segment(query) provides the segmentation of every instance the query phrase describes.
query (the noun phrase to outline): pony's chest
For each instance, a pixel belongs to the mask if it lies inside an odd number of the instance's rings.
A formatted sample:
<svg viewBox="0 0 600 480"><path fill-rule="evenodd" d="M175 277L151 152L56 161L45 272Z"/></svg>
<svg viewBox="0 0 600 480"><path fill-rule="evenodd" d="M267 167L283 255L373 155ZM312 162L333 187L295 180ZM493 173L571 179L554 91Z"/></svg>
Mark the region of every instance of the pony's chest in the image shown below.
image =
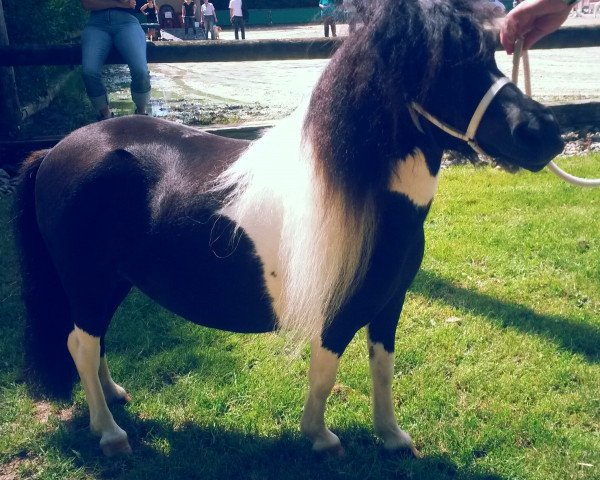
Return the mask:
<svg viewBox="0 0 600 480"><path fill-rule="evenodd" d="M388 185L389 191L405 196L411 203L417 207L425 207L429 205L433 198L437 189L439 174L439 170L433 175L422 151L416 147L413 153L402 159L397 162L392 171Z"/></svg>

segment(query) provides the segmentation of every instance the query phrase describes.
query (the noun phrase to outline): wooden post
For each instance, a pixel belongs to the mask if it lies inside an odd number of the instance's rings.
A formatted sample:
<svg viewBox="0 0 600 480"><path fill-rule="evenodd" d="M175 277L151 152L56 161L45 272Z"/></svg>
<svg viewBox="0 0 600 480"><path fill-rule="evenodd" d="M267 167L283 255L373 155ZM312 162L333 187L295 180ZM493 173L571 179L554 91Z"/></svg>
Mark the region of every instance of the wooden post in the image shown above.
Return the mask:
<svg viewBox="0 0 600 480"><path fill-rule="evenodd" d="M18 133L21 123L21 113L13 66L0 66L0 137L8 138L13 137ZM0 47L8 47L9 43L4 14L2 0L0 0Z"/></svg>

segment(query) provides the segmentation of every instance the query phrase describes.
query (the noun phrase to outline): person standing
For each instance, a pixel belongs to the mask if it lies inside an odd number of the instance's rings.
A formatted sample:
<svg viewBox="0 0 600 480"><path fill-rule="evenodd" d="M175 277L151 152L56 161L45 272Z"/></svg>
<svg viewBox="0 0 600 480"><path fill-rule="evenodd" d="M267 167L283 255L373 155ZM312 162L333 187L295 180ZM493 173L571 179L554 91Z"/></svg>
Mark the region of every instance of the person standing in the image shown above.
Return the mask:
<svg viewBox="0 0 600 480"><path fill-rule="evenodd" d="M182 17L184 21L185 35L186 37L188 34L188 32L190 25L193 30L194 37L197 33L195 23L196 3L192 0L184 0L182 7Z"/></svg>
<svg viewBox="0 0 600 480"><path fill-rule="evenodd" d="M329 31L331 26L332 37L336 37L336 27L335 14L336 6L333 0L319 0L319 7L321 11L321 16L323 20L324 26L324 33L325 37L329 37Z"/></svg>
<svg viewBox="0 0 600 480"><path fill-rule="evenodd" d="M354 0L343 0L343 6L346 19L348 23L348 27L349 35L353 34L356 30L357 22L357 9Z"/></svg>
<svg viewBox="0 0 600 480"><path fill-rule="evenodd" d="M238 36L238 31L242 30L241 31L241 38L245 40L245 25L243 16L242 5L242 0L230 0L229 5L230 15L230 19L231 23L234 29L235 40L239 39Z"/></svg>
<svg viewBox="0 0 600 480"><path fill-rule="evenodd" d="M218 21L218 19L216 15L216 11L212 3L208 0L204 0L204 2L201 8L201 21L204 26L205 34L205 39L208 39L208 35L210 30L211 39L214 41L215 37L213 29Z"/></svg>
<svg viewBox="0 0 600 480"><path fill-rule="evenodd" d="M84 9L90 12L90 17L81 35L82 55L82 76L87 94L93 106L99 113L98 120L103 120L112 116L109 105L108 96L102 78L102 69L110 50L114 47L121 55L128 65L131 76L131 96L136 107L135 114L145 114L150 96L151 86L146 54L146 39L145 34L135 14L136 0L81 0L81 4Z"/></svg>
<svg viewBox="0 0 600 480"><path fill-rule="evenodd" d="M140 7L140 11L147 17L147 23L159 23L158 21L156 7L154 0L148 0L145 4ZM153 40L153 38L157 33L157 38L160 38L160 28L158 31L158 35L156 29L148 29L148 36L149 40Z"/></svg>

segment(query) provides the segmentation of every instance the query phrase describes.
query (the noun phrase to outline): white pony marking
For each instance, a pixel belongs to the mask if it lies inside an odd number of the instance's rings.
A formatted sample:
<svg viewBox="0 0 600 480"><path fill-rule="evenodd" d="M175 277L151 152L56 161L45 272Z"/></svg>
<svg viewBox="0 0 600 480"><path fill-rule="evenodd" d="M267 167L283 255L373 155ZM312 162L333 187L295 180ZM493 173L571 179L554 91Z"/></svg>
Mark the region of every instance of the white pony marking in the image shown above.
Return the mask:
<svg viewBox="0 0 600 480"><path fill-rule="evenodd" d="M374 429L377 435L383 440L385 449L390 450L394 450L404 448L410 448L415 456L419 456L419 452L414 447L412 440L408 434L399 428L395 417L393 400L392 395L392 386L394 366L394 354L386 351L381 343L373 343L368 339L370 371L371 370L373 389L372 393L373 403L373 413Z"/></svg>
<svg viewBox="0 0 600 480"><path fill-rule="evenodd" d="M130 453L131 449L128 442L126 432L117 425L107 405L99 375L101 365L100 356L100 338L92 336L75 326L74 330L69 335L67 345L78 371L85 393L90 415L90 428L93 433L101 437L100 445L105 455L110 456L123 453Z"/></svg>
<svg viewBox="0 0 600 480"><path fill-rule="evenodd" d="M301 425L301 430L313 443L313 451L337 451L341 454L341 443L338 437L326 427L324 417L327 399L334 385L339 363L339 357L332 352L322 347L318 339L312 341L309 376L309 391L305 402Z"/></svg>
<svg viewBox="0 0 600 480"><path fill-rule="evenodd" d="M100 363L98 373L100 382L102 387L106 402L109 403L115 401L130 401L130 397L123 387L114 382L110 373L108 366L106 355L100 358Z"/></svg>
<svg viewBox="0 0 600 480"><path fill-rule="evenodd" d="M414 152L398 162L395 167L391 176L389 190L406 195L415 206L425 207L430 203L434 196L438 184L439 176L433 176L430 172L423 153L419 148L415 148Z"/></svg>
<svg viewBox="0 0 600 480"><path fill-rule="evenodd" d="M374 202L366 201L359 212L349 207L342 192L325 192L324 183L317 173L309 140L302 138L302 126L306 110L305 105L253 143L245 153L216 180L214 191L232 191L225 206L218 212L235 222L250 238L263 265L263 275L281 328L308 339L318 336L326 323L356 286L368 264L374 232Z"/></svg>

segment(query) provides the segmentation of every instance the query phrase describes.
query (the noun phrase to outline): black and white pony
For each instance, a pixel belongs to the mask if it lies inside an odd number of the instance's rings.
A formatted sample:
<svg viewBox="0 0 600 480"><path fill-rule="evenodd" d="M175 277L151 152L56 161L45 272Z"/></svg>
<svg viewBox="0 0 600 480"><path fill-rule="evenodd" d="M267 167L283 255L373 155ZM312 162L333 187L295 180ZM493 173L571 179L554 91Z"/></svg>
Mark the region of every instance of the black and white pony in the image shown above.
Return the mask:
<svg viewBox="0 0 600 480"><path fill-rule="evenodd" d="M310 386L300 427L316 451L341 452L340 440L325 426L324 411L341 355L358 330L367 325L373 388L374 427L387 449L414 448L411 438L396 423L391 390L395 331L408 287L419 269L424 249L423 225L436 189L443 149L477 149L500 161L538 171L563 148L558 125L549 110L522 94L497 68L494 59L495 38L485 28L492 20L483 2L464 0L380 0L372 2L368 25L343 45L327 66L306 106L253 143L223 138L163 120L139 116L118 118L90 125L72 133L51 150L34 155L24 165L18 202L24 288L27 309L30 370L56 392L70 393L74 360L89 405L91 430L99 436L103 453L112 455L131 451L126 432L116 424L107 405L110 401L129 398L125 390L111 379L103 340L116 309L134 285L161 305L196 324L236 332L266 332L280 329L293 332L293 339L311 341Z"/></svg>

